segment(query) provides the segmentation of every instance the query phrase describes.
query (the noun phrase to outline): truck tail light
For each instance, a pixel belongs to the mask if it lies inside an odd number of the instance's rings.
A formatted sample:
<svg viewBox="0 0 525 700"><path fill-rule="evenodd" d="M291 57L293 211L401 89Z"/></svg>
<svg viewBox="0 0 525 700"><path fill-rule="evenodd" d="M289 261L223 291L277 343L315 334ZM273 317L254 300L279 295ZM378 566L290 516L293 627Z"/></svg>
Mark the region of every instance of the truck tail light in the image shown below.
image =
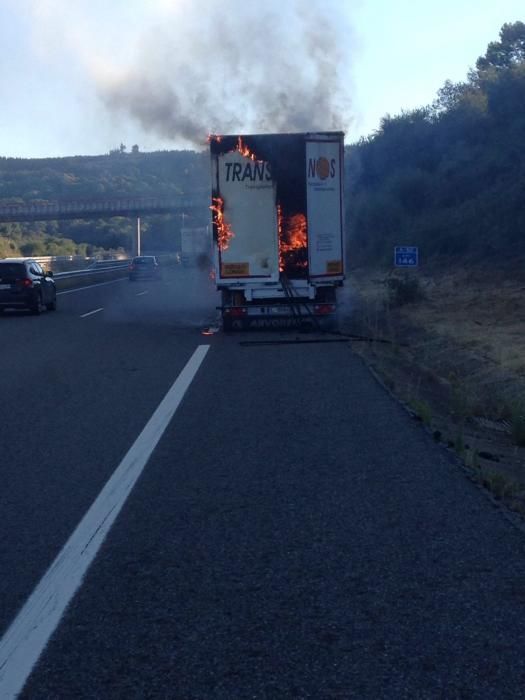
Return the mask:
<svg viewBox="0 0 525 700"><path fill-rule="evenodd" d="M224 309L224 314L227 315L237 317L244 316L248 313L246 312L248 311L246 307L229 307Z"/></svg>
<svg viewBox="0 0 525 700"><path fill-rule="evenodd" d="M317 315L325 315L333 313L336 311L336 306L333 304L318 304L314 306L314 313Z"/></svg>

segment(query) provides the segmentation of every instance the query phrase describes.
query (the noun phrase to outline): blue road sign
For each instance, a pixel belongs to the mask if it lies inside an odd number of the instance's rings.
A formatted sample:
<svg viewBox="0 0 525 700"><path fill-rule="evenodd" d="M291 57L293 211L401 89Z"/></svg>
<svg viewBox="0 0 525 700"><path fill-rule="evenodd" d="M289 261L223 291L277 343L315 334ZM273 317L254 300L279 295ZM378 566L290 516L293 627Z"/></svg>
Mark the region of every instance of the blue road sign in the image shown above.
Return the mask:
<svg viewBox="0 0 525 700"><path fill-rule="evenodd" d="M418 267L418 260L419 256L418 247L412 246L396 246L394 250L394 265L397 267Z"/></svg>

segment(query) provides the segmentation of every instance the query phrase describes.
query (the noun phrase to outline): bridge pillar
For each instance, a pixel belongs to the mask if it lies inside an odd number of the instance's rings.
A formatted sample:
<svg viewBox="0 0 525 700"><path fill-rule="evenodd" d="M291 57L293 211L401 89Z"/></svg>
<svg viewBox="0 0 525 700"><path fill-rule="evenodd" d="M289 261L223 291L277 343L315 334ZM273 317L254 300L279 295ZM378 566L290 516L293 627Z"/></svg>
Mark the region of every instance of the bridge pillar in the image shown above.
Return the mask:
<svg viewBox="0 0 525 700"><path fill-rule="evenodd" d="M141 223L140 216L138 216L137 219L136 235L133 244L133 256L137 256L141 255Z"/></svg>

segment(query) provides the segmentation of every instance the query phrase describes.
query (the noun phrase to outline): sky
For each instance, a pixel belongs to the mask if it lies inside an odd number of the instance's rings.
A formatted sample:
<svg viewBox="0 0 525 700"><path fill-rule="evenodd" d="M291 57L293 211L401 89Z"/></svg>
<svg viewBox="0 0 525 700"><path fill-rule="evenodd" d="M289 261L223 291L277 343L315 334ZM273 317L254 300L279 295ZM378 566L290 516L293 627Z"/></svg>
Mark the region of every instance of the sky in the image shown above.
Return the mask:
<svg viewBox="0 0 525 700"><path fill-rule="evenodd" d="M431 103L445 80L462 81L505 22L525 21L524 0L442 0L435 2L407 0L225 0L0 0L0 92L3 97L0 112L0 156L31 158L105 154L123 144L130 150L136 143L141 151L205 147L207 133L246 133L342 129L348 144L377 131L382 117Z"/></svg>

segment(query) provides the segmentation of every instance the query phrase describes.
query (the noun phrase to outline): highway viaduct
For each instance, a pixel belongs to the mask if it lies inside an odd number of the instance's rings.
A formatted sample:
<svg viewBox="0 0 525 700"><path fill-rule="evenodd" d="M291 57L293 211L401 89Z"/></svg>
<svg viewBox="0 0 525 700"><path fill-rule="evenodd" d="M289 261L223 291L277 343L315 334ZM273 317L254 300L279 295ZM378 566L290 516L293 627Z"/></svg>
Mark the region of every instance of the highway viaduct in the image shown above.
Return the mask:
<svg viewBox="0 0 525 700"><path fill-rule="evenodd" d="M97 199L50 201L42 201L19 204L0 204L0 223L78 219L117 217L135 217L137 221L137 229L134 252L140 255L140 221L142 216L157 214L170 214L189 215L202 213L208 209L210 204L210 192L206 190L186 195L176 195L169 197L131 196L125 196L108 199Z"/></svg>

